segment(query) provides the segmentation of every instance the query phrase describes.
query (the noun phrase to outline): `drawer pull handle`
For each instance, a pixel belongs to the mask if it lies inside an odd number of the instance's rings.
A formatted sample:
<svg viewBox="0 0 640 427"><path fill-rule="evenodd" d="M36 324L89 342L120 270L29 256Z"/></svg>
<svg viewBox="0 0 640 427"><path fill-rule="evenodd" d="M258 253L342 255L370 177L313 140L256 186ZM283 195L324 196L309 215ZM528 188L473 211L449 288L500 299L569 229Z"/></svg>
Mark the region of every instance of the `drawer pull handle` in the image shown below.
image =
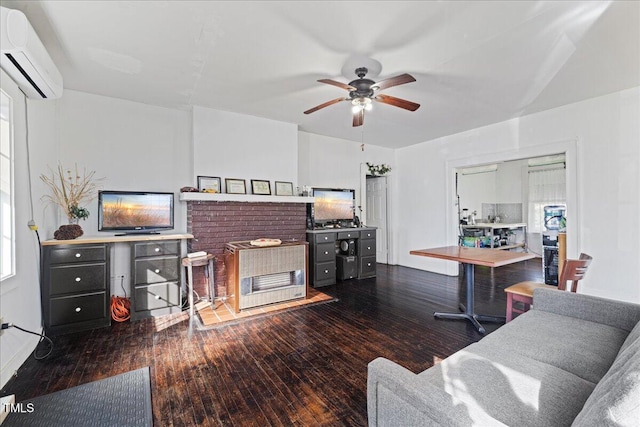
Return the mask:
<svg viewBox="0 0 640 427"><path fill-rule="evenodd" d="M81 257L81 253L76 253L75 256L76 258L80 258Z"/></svg>
<svg viewBox="0 0 640 427"><path fill-rule="evenodd" d="M351 237L351 234L347 234L347 237Z"/></svg>
<svg viewBox="0 0 640 427"><path fill-rule="evenodd" d="M325 255L329 255L327 254L330 252L326 251L324 253Z"/></svg>
<svg viewBox="0 0 640 427"><path fill-rule="evenodd" d="M76 277L75 280L76 282L80 282L81 281L81 277Z"/></svg>
<svg viewBox="0 0 640 427"><path fill-rule="evenodd" d="M155 248L155 252L160 252L160 248Z"/></svg>
<svg viewBox="0 0 640 427"><path fill-rule="evenodd" d="M154 272L156 273L160 273L160 269L155 269Z"/></svg>
<svg viewBox="0 0 640 427"><path fill-rule="evenodd" d="M326 240L328 240L328 237L326 236L323 238Z"/></svg>
<svg viewBox="0 0 640 427"><path fill-rule="evenodd" d="M160 300L161 297L158 295L156 295L155 298L156 300Z"/></svg>
<svg viewBox="0 0 640 427"><path fill-rule="evenodd" d="M370 267L371 265L371 263L367 263L367 266Z"/></svg>
<svg viewBox="0 0 640 427"><path fill-rule="evenodd" d="M78 314L81 310L81 307L76 307L75 310Z"/></svg>
<svg viewBox="0 0 640 427"><path fill-rule="evenodd" d="M368 250L372 249L370 248L372 247L367 247Z"/></svg>
<svg viewBox="0 0 640 427"><path fill-rule="evenodd" d="M323 271L326 273L324 274L328 274L329 271L327 270Z"/></svg>

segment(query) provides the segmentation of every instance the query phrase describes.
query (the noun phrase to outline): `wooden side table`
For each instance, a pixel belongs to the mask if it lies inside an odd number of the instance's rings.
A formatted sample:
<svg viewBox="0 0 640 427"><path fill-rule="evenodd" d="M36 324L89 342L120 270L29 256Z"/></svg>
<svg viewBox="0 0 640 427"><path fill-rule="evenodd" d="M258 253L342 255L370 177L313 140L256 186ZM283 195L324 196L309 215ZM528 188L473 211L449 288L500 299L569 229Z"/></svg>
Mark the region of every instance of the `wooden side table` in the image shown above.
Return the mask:
<svg viewBox="0 0 640 427"><path fill-rule="evenodd" d="M193 258L193 259L186 257L182 259L181 263L187 270L187 286L188 290L189 312L190 322L193 318L194 314L193 287L193 267L207 267L206 274L208 274L209 293L212 305L212 308L214 306L215 294L214 271L214 262L215 256L211 254L207 254L206 257Z"/></svg>

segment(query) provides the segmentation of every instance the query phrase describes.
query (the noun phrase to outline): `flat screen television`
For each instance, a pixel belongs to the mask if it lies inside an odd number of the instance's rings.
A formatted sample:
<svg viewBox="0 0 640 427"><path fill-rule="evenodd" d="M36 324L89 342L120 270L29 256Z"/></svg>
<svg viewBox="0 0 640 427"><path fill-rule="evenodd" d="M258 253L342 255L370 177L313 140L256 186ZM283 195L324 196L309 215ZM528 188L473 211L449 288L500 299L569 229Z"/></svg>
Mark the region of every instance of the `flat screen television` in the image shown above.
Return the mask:
<svg viewBox="0 0 640 427"><path fill-rule="evenodd" d="M339 189L313 188L314 204L314 220L317 225L336 224L342 221L354 221L355 190L351 189Z"/></svg>
<svg viewBox="0 0 640 427"><path fill-rule="evenodd" d="M123 191L100 191L98 197L99 211L98 209L98 231L120 231L124 234L142 233L155 234L160 230L169 230L174 228L174 194L161 192Z"/></svg>

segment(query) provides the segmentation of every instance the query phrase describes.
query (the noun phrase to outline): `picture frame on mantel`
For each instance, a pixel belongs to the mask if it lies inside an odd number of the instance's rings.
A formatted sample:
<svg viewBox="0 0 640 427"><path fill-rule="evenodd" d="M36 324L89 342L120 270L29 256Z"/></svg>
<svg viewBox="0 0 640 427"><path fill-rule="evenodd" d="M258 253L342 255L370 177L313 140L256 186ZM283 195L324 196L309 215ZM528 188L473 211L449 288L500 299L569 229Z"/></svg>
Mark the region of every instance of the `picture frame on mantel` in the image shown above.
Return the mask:
<svg viewBox="0 0 640 427"><path fill-rule="evenodd" d="M293 183L291 182L287 182L275 181L275 195L278 196L293 196Z"/></svg>
<svg viewBox="0 0 640 427"><path fill-rule="evenodd" d="M246 181L243 179L238 179L226 178L225 181L226 193L231 194L246 194Z"/></svg>
<svg viewBox="0 0 640 427"><path fill-rule="evenodd" d="M251 182L252 190L252 194L259 195L271 195L270 181L266 180L256 180L252 179Z"/></svg>
<svg viewBox="0 0 640 427"><path fill-rule="evenodd" d="M207 192L220 193L222 192L221 185L221 177L201 176L197 176L197 182L198 190L201 192Z"/></svg>

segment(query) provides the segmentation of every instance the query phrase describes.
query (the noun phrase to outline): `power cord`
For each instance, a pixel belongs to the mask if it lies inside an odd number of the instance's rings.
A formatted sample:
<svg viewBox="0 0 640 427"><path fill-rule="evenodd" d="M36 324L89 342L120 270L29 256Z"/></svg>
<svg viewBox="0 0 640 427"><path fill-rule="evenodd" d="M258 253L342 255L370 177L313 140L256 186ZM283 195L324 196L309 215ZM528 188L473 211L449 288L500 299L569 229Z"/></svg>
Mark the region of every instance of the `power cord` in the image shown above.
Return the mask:
<svg viewBox="0 0 640 427"><path fill-rule="evenodd" d="M34 357L37 360L42 360L48 357L52 353L54 346L53 341L48 337L44 333L44 329L41 333L37 333L23 328L17 325L10 323L4 323L0 326L2 330L11 328L12 327L29 334L35 335L40 337L38 345L45 340L48 342L50 347L47 353L42 356L38 356L36 352L38 347L33 351Z"/></svg>
<svg viewBox="0 0 640 427"><path fill-rule="evenodd" d="M119 322L123 322L129 320L131 311L130 306L130 301L127 297L126 291L123 284L124 280L124 276L121 276L121 287L124 293L124 297L119 297L112 294L110 307L111 311L111 316L113 320Z"/></svg>

